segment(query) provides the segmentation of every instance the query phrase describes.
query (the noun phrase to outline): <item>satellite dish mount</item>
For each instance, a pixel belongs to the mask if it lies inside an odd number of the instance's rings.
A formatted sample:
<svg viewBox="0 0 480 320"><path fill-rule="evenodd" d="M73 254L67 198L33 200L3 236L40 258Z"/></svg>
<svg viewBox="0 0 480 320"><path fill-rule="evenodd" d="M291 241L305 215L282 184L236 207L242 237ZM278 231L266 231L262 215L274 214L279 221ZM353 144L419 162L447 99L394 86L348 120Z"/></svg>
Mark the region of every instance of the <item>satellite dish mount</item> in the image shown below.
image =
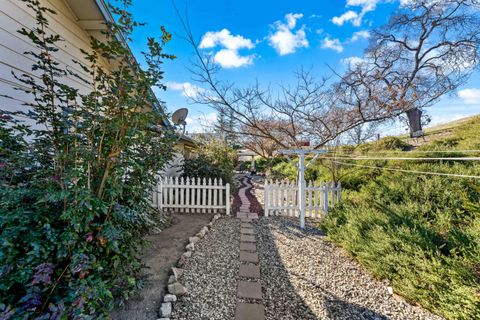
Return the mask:
<svg viewBox="0 0 480 320"><path fill-rule="evenodd" d="M186 108L181 108L177 110L172 114L172 121L176 130L178 130L181 132L181 136L184 135L185 131L186 124L186 119L188 115L188 109Z"/></svg>

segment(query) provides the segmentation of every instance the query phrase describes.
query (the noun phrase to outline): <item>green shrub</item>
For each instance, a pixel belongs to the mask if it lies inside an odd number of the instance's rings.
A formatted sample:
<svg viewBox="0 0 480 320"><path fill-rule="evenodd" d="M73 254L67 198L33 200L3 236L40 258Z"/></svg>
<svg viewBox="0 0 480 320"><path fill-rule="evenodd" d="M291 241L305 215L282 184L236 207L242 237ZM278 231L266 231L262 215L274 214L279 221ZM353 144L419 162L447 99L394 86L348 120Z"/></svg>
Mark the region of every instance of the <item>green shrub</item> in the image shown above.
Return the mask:
<svg viewBox="0 0 480 320"><path fill-rule="evenodd" d="M125 298L141 284L138 274L142 265L137 255L145 235L152 226L150 205L148 200L157 173L171 157L174 140L171 133L162 126L164 114L150 93L153 85L162 86L161 60L173 57L162 53L162 46L171 39L165 31L160 42L149 39L145 71L134 65L129 51L119 39L119 31L128 38L137 24L126 10L130 1L125 0L121 9L110 7L120 23L108 23L104 43L92 38L90 51L84 53L89 65L80 65L92 78L88 80L94 91L83 94L65 84L67 77L76 76L68 72L52 58L58 47L59 36L48 34L48 16L55 13L34 0L23 0L33 11L37 24L33 29L19 31L35 46L35 52L25 53L36 61L32 67L40 77L14 75L28 88L25 94L34 94L35 102L27 105L28 111L8 112L2 107L0 117L0 319L91 319L106 318L114 305L114 298ZM102 59L114 61L118 69L104 70Z"/></svg>
<svg viewBox="0 0 480 320"><path fill-rule="evenodd" d="M401 151L411 146L405 142L401 139L397 137L386 137L371 143L365 143L358 146L355 150L361 153L364 153L384 150L387 151Z"/></svg>
<svg viewBox="0 0 480 320"><path fill-rule="evenodd" d="M478 291L480 284L480 187L476 180L397 172L363 168L342 177L342 185L344 189L342 203L331 212L321 224L330 238L343 247L377 277L391 279L394 291L413 303L419 303L425 307L449 319L473 319L480 318L480 298ZM406 170L453 173L480 176L480 166L474 162L463 163L442 161L444 162L355 161L355 163L381 167L400 168ZM433 146L422 148L439 150L438 145L444 150L449 147L460 147L463 143L461 139L452 144L450 139L443 143L435 142Z"/></svg>
<svg viewBox="0 0 480 320"><path fill-rule="evenodd" d="M185 159L183 167L183 177L196 177L210 179L221 179L226 183L233 185L234 171L238 156L236 151L221 141L212 140L200 142L196 157L189 159Z"/></svg>

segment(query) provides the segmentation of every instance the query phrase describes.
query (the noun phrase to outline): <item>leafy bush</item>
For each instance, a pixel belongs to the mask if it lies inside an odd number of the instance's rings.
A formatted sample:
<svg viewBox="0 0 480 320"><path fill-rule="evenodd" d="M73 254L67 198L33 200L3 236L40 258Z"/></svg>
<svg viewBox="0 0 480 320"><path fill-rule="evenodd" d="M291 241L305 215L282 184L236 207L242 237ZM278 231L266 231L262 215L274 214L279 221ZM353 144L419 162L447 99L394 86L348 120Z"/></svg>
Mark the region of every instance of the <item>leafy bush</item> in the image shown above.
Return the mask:
<svg viewBox="0 0 480 320"><path fill-rule="evenodd" d="M209 140L207 141L199 142L199 146L196 157L189 159L185 159L183 167L183 177L196 177L210 179L221 179L226 183L233 185L234 170L238 156L236 151L221 141L215 140Z"/></svg>
<svg viewBox="0 0 480 320"><path fill-rule="evenodd" d="M137 255L145 234L152 227L148 197L155 181L155 175L170 158L174 140L169 131L157 124L163 123L163 113L150 93L151 85L161 85L162 73L159 67L162 59L174 57L162 53L162 46L171 39L164 30L161 42L149 39L146 57L147 67L144 71L132 64L129 50L118 40L120 32L128 39L137 24L126 10L131 1L125 0L121 9L110 7L120 23L108 23L104 43L92 38L90 52L84 52L89 65L79 64L91 78L81 79L95 89L85 95L64 84L67 76L79 76L64 70L52 57L58 46L59 36L48 34L48 14L55 14L36 0L23 0L35 14L37 25L32 29L23 29L19 32L30 40L37 50L28 53L35 61L32 69L39 77L15 75L27 88L26 94L34 94L34 102L26 105L30 111L8 112L1 109L0 118L0 319L82 319L105 318L113 307L115 297L124 298L141 284L136 275L142 266ZM106 71L101 63L103 59L114 62L117 68Z"/></svg>

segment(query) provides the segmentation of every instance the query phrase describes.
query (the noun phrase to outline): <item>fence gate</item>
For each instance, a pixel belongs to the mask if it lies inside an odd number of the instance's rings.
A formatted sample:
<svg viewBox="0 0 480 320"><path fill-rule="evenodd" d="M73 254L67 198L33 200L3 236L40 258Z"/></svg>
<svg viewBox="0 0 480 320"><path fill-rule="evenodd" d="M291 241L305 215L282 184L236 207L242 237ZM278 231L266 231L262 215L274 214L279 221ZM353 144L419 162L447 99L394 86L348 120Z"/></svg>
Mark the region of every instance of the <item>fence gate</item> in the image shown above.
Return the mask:
<svg viewBox="0 0 480 320"><path fill-rule="evenodd" d="M264 204L265 216L282 214L289 216L300 217L299 187L297 182L283 181L280 182L266 181L264 189ZM329 208L333 208L341 199L341 185L339 181L337 185L333 182L329 183L320 182L319 184L310 182L304 188L304 208L306 217L317 218L328 213Z"/></svg>
<svg viewBox="0 0 480 320"><path fill-rule="evenodd" d="M222 179L211 179L168 177L161 177L157 183L157 187L152 196L152 206L162 211L171 211L187 213L212 213L225 212L228 216L230 213L230 184L223 184Z"/></svg>

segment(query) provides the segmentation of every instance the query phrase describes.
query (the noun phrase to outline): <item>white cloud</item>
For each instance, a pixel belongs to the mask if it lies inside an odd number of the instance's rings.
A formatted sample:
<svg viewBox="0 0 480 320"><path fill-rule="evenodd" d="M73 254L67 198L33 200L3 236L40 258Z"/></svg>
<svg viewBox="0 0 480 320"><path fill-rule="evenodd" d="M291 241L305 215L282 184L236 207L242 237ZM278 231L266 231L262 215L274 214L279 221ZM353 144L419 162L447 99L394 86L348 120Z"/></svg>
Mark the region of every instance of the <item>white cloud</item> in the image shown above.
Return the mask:
<svg viewBox="0 0 480 320"><path fill-rule="evenodd" d="M295 14L291 13L289 13L285 15L285 18L287 22L287 25L288 29L294 29L296 26L297 20L303 18L303 14L298 14L300 13Z"/></svg>
<svg viewBox="0 0 480 320"><path fill-rule="evenodd" d="M255 55L248 55L244 56L240 55L239 50L244 49L252 50L256 46L251 40L240 35L232 35L228 29L223 29L220 31L212 32L208 32L203 36L199 46L202 49L209 49L217 47L221 47L223 48L214 54L214 62L225 68L236 68L252 64L255 58Z"/></svg>
<svg viewBox="0 0 480 320"><path fill-rule="evenodd" d="M185 82L181 83L172 81L173 82L167 82L166 84L167 88L173 90L178 91L182 91L182 95L187 97L194 98L200 93L206 92L205 91L205 89L199 87L189 82Z"/></svg>
<svg viewBox="0 0 480 320"><path fill-rule="evenodd" d="M337 25L341 26L347 22L351 22L355 26L360 26L365 15L367 13L375 10L378 3L382 1L386 1L388 2L392 0L347 0L346 4L346 8L353 7L361 7L361 11L359 13L355 11L351 10L346 11L346 12L339 16L332 18L332 22ZM407 1L403 0L401 1Z"/></svg>
<svg viewBox="0 0 480 320"><path fill-rule="evenodd" d="M480 104L480 89L474 88L470 89L459 90L458 95L464 102L465 103L471 105L475 105Z"/></svg>
<svg viewBox="0 0 480 320"><path fill-rule="evenodd" d="M328 37L327 37L323 39L321 47L325 49L331 49L339 53L343 52L344 48L339 39L331 39Z"/></svg>
<svg viewBox="0 0 480 320"><path fill-rule="evenodd" d="M303 47L308 48L309 44L308 40L306 39L305 26L303 26L295 32L294 30L297 24L297 20L301 19L303 16L303 14L296 14L290 13L285 16L286 24L279 21L275 22L276 31L268 37L271 48L272 47L281 55L285 55L293 53L299 48Z"/></svg>
<svg viewBox="0 0 480 320"><path fill-rule="evenodd" d="M230 50L238 50L244 48L248 49L252 49L255 47L252 41L240 35L232 35L228 29L222 29L221 31L213 32L207 32L202 38L201 42L199 46L201 49L212 48L218 46L222 46Z"/></svg>
<svg viewBox="0 0 480 320"><path fill-rule="evenodd" d="M337 25L340 26L347 22L351 22L355 26L360 26L362 18L355 12L351 10L349 10L340 16L332 18L332 22Z"/></svg>
<svg viewBox="0 0 480 320"><path fill-rule="evenodd" d="M364 62L364 59L360 57L356 56L352 56L352 57L345 58L341 60L341 63L345 65L351 67L355 67L353 66L358 65Z"/></svg>
<svg viewBox="0 0 480 320"><path fill-rule="evenodd" d="M210 114L196 115L198 116L187 117L186 120L187 125L186 127L186 131L190 133L200 133L207 132L216 123L217 119L217 113L208 113Z"/></svg>
<svg viewBox="0 0 480 320"><path fill-rule="evenodd" d="M381 0L347 0L347 6L358 6L362 7L362 12L365 11L367 12L375 10L376 7L379 2L381 2Z"/></svg>
<svg viewBox="0 0 480 320"><path fill-rule="evenodd" d="M235 50L223 49L219 51L214 55L214 61L220 65L224 68L237 68L242 66L249 65L253 64L254 55L242 56Z"/></svg>
<svg viewBox="0 0 480 320"><path fill-rule="evenodd" d="M353 34L349 41L352 42L359 41L357 40L364 39L369 39L370 37L370 33L368 31L364 30L360 31L358 31Z"/></svg>

